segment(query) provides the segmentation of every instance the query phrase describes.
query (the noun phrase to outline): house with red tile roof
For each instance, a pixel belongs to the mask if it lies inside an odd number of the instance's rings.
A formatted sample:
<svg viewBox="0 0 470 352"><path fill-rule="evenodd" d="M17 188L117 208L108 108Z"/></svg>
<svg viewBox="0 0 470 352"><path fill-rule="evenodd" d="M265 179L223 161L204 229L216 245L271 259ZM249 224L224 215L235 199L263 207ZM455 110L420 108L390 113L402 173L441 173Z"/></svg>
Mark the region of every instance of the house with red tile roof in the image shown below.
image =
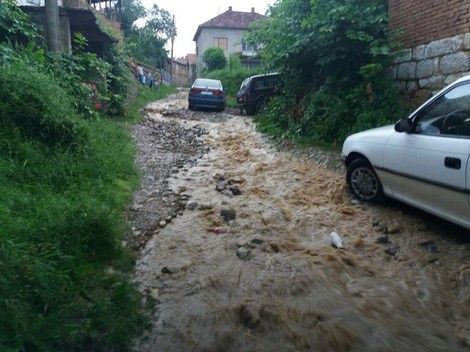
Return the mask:
<svg viewBox="0 0 470 352"><path fill-rule="evenodd" d="M248 64L253 61L256 63L256 60L249 60L254 58L256 54L256 48L250 45L243 40L243 36L247 31L250 24L256 21L264 18L264 16L255 12L255 7L251 8L251 12L247 12L233 11L232 6L229 6L228 10L204 23L199 25L193 39L196 43L196 63L198 76L203 68L203 54L208 48L217 47L222 48L227 58L232 54L236 54L243 58L242 63Z"/></svg>

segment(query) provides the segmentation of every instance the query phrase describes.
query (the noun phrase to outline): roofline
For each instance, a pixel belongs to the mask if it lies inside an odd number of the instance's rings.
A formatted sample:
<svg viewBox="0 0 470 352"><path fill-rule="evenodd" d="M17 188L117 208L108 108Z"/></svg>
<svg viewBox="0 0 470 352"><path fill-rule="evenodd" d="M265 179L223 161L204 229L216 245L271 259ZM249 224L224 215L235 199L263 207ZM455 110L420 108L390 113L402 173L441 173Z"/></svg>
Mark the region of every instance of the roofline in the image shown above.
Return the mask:
<svg viewBox="0 0 470 352"><path fill-rule="evenodd" d="M249 27L236 27L218 26L203 26L199 25L197 30L193 38L193 41L196 41L200 34L202 29L219 29L238 30L245 30L245 31L249 29Z"/></svg>
<svg viewBox="0 0 470 352"><path fill-rule="evenodd" d="M280 75L280 73L278 72L267 72L269 73L260 74L251 76L248 78L254 78L263 77L276 75Z"/></svg>

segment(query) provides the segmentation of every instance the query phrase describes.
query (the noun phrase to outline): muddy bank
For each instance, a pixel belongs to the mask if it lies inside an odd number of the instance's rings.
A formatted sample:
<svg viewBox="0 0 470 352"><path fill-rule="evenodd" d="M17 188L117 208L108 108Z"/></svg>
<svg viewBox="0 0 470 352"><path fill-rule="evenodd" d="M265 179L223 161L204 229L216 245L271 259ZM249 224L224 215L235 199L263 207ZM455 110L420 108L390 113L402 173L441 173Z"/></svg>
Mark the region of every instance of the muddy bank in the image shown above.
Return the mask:
<svg viewBox="0 0 470 352"><path fill-rule="evenodd" d="M147 107L147 119L134 133L140 150L138 162L142 169L144 184L133 205L134 238L141 238L144 233L149 235L136 248L143 247L136 268L135 278L144 292L158 302L153 326L136 345L137 351L465 351L470 343L470 248L466 231L396 203L373 207L352 199L345 186L343 172L324 168L304 155L300 157L288 152L280 152L257 133L251 121L244 116L204 112L188 112L183 95ZM338 232L345 249L331 247L330 233ZM156 133L161 127L175 130L174 134Z"/></svg>

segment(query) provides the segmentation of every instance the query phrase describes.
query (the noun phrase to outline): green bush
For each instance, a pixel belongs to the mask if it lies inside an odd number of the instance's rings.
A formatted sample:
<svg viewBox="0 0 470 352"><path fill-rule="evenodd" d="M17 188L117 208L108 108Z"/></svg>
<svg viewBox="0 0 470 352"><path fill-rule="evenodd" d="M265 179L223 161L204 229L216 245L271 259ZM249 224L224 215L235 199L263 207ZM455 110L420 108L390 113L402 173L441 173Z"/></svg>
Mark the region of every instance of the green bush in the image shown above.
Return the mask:
<svg viewBox="0 0 470 352"><path fill-rule="evenodd" d="M227 94L227 98L230 103L227 104L235 106L235 98L239 88L243 81L248 77L262 72L263 69L261 67L256 69L250 69L241 65L240 60L237 56L231 55L229 58L229 65L224 69L211 71L206 74L206 78L217 79L221 81Z"/></svg>
<svg viewBox="0 0 470 352"><path fill-rule="evenodd" d="M393 80L384 73L381 65L376 64L364 66L360 71L363 80L353 85L331 79L318 90L307 96L305 110L296 125L295 135L299 138L308 139L316 143L341 143L350 134L363 130L395 122L404 115L404 111L399 103L398 93Z"/></svg>
<svg viewBox="0 0 470 352"><path fill-rule="evenodd" d="M283 135L317 143L341 143L349 133L393 121L401 116L400 100L397 95L393 83L384 67L389 67L389 49L396 44L389 41L387 9L387 1L383 0L373 2L360 0L343 1L339 0L318 1L304 0L284 0L276 3L270 10L270 17L256 24L247 38L260 44L260 54L269 65L278 68L285 78L285 90L293 95L290 106L270 104L268 110L272 108L277 110L264 113L265 118L274 125L285 129ZM279 108L286 121L279 123Z"/></svg>
<svg viewBox="0 0 470 352"><path fill-rule="evenodd" d="M110 73L108 78L108 88L106 94L106 116L115 117L125 115L128 107L126 104L131 86L134 79L132 72L130 70L130 61L127 55L124 53L123 48L108 44L105 47L104 60L111 65Z"/></svg>
<svg viewBox="0 0 470 352"><path fill-rule="evenodd" d="M205 67L206 72L211 72L211 71L224 69L227 65L227 60L223 51L221 48L213 47L205 50L203 54L203 60Z"/></svg>
<svg viewBox="0 0 470 352"><path fill-rule="evenodd" d="M49 146L61 145L67 148L79 143L82 132L79 124L73 120L74 111L71 107L71 100L59 85L47 75L23 64L19 63L12 66L0 68L0 128L11 134L18 134L24 140L32 139L37 140Z"/></svg>
<svg viewBox="0 0 470 352"><path fill-rule="evenodd" d="M120 245L126 226L122 218L122 210L129 202L132 190L139 182L133 162L134 152L130 138L125 128L115 123L100 119L84 120L74 112L72 101L53 76L34 66L13 63L0 68L0 194L0 308L0 351L46 351L103 350L126 351L131 341L146 321L141 314L140 296L123 273L129 269L130 257Z"/></svg>
<svg viewBox="0 0 470 352"><path fill-rule="evenodd" d="M216 70L211 72L206 75L207 78L216 79L220 80L223 84L224 88L229 94L235 96L240 86L244 79L254 74L250 69L246 68L241 68L236 70L227 69L221 70Z"/></svg>
<svg viewBox="0 0 470 352"><path fill-rule="evenodd" d="M295 105L295 101L294 97L288 94L284 94L279 96L273 96L270 100L267 109L254 116L254 119L257 124L258 129L264 132L281 138L292 139L293 137L293 132L295 129L295 125L292 118L293 114L290 108Z"/></svg>
<svg viewBox="0 0 470 352"><path fill-rule="evenodd" d="M0 8L0 43L9 41L15 45L18 44L24 44L30 42L40 42L41 38L37 26L30 22L27 15L16 5L14 0L2 0Z"/></svg>

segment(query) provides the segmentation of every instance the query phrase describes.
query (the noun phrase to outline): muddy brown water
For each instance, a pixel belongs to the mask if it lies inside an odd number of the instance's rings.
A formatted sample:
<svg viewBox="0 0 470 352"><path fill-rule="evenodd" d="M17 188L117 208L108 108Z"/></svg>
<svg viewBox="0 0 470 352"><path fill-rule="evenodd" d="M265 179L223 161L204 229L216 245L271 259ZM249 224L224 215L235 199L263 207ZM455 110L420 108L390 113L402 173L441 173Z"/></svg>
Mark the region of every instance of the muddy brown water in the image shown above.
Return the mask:
<svg viewBox="0 0 470 352"><path fill-rule="evenodd" d="M344 182L344 173L323 168L313 161L296 157L289 153L277 151L264 141L247 116L235 116L223 122L184 121L185 125L197 124L209 132L200 138L211 150L195 165L169 179L173 191L191 197L188 203L198 203L194 210L187 209L150 240L137 263L135 279L144 291L158 301L152 328L135 344L135 351L468 351L470 343L470 247L464 239L467 232L400 205L371 206L352 200ZM329 236L333 230L340 235L345 248L341 250L331 247ZM228 183L226 190L220 193L215 187L222 175ZM221 209L230 209L234 220L227 221L220 215ZM182 121L156 112L148 116L157 119ZM231 197L228 188L236 185L242 194ZM388 233L389 244L377 243L378 237ZM155 111L166 102L152 103ZM182 100L172 104L181 107L187 104Z"/></svg>

